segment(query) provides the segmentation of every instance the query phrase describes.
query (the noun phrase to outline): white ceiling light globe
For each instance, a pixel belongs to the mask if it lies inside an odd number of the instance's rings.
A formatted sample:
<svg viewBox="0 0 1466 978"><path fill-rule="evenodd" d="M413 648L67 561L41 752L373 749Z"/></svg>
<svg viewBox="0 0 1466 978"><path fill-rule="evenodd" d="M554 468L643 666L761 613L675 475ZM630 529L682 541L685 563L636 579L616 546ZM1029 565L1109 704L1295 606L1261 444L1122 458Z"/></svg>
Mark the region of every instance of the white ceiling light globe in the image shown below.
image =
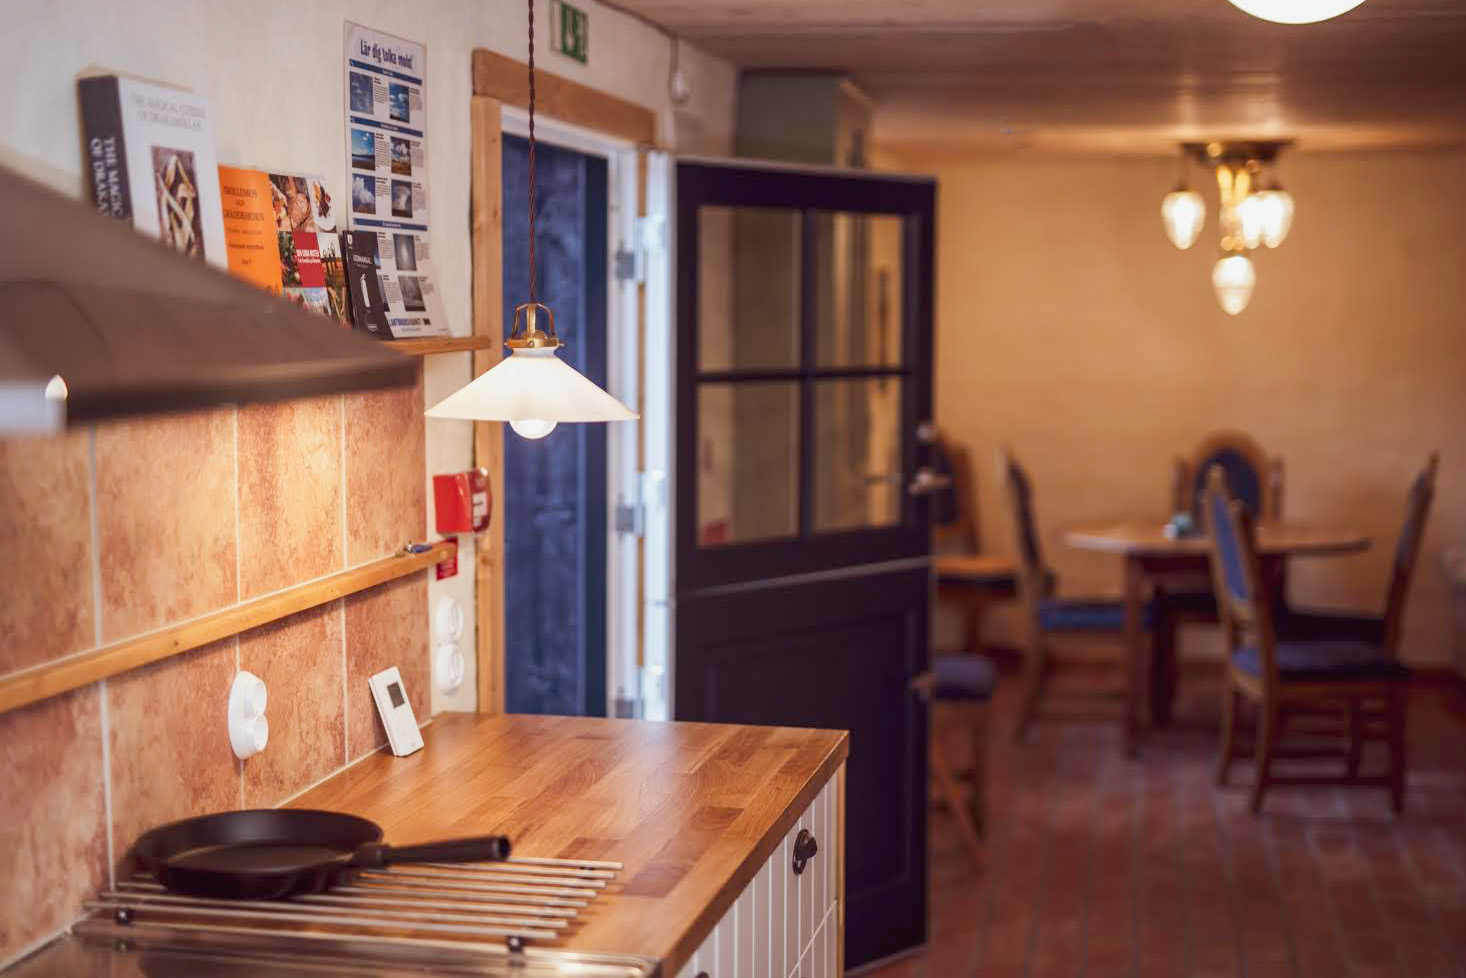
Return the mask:
<svg viewBox="0 0 1466 978"><path fill-rule="evenodd" d="M541 419L517 419L509 422L511 428L520 436L526 439L533 440L543 439L557 427L558 422Z"/></svg>
<svg viewBox="0 0 1466 978"><path fill-rule="evenodd" d="M1242 253L1223 256L1214 266L1212 280L1217 299L1222 309L1229 315L1238 315L1248 306L1256 283L1256 274L1252 261Z"/></svg>
<svg viewBox="0 0 1466 978"><path fill-rule="evenodd" d="M1190 248L1199 237L1205 222L1205 204L1199 192L1182 187L1168 193L1163 200L1161 211L1165 230L1168 238L1175 247L1182 250Z"/></svg>
<svg viewBox="0 0 1466 978"><path fill-rule="evenodd" d="M1362 4L1365 0L1229 0L1234 6L1259 19L1282 24L1304 24L1320 22L1339 16Z"/></svg>

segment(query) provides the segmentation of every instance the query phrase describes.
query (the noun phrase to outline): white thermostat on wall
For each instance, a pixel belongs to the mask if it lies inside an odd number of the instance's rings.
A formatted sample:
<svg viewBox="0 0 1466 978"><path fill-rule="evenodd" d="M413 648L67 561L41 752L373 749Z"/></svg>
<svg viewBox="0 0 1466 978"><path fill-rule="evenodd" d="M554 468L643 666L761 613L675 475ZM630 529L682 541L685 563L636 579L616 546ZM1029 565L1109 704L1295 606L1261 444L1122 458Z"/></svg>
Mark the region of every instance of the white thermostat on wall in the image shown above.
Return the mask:
<svg viewBox="0 0 1466 978"><path fill-rule="evenodd" d="M398 756L406 756L422 748L423 740L398 669L391 667L369 678L369 683L377 709L385 727L392 752Z"/></svg>

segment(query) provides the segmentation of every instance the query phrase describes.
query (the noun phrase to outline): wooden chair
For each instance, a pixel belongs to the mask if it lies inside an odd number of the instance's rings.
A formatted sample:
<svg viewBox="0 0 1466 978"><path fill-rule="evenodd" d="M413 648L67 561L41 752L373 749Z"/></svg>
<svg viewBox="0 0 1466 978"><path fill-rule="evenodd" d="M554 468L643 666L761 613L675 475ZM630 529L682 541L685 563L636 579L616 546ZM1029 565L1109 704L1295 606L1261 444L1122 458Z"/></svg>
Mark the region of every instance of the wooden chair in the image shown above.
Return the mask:
<svg viewBox="0 0 1466 978"><path fill-rule="evenodd" d="M934 657L930 670L915 677L911 683L912 691L932 705L948 704L965 712L970 745L971 765L966 792L937 737L930 751L930 763L945 805L955 819L962 841L979 872L982 867L981 837L985 829L986 733L987 705L997 686L997 673L990 659L980 655L959 654Z"/></svg>
<svg viewBox="0 0 1466 978"><path fill-rule="evenodd" d="M1232 492L1259 519L1281 519L1283 510L1283 463L1280 457L1269 457L1255 438L1237 429L1218 429L1203 436L1193 449L1190 458L1176 458L1173 468L1171 503L1173 513L1190 513L1199 525L1201 517L1201 500L1205 489L1207 473L1214 465L1222 468Z"/></svg>
<svg viewBox="0 0 1466 978"><path fill-rule="evenodd" d="M1285 639L1305 641L1352 640L1376 646L1386 657L1397 658L1405 607L1435 491L1435 483L1439 465L1439 453L1432 453L1412 484L1407 498L1406 519L1397 543L1382 614L1374 615L1287 607L1279 614L1278 631Z"/></svg>
<svg viewBox="0 0 1466 978"><path fill-rule="evenodd" d="M1229 658L1223 695L1223 729L1216 770L1217 784L1224 785L1237 752L1239 701L1244 698L1258 704L1259 722L1254 748L1256 770L1249 800L1250 811L1259 812L1266 790L1274 784L1332 784L1388 787L1395 812L1403 808L1406 770L1405 737L1409 670L1376 646L1348 640L1302 642L1278 641L1255 547L1254 520L1249 507L1231 497L1222 468L1216 467L1208 474L1202 510L1211 539L1211 565L1215 596L1227 637ZM1335 777L1283 777L1273 772L1284 724L1293 716L1313 713L1330 704L1343 705L1350 718L1345 772ZM1363 705L1367 702L1382 702L1383 737L1389 745L1390 765L1385 775L1363 775L1358 771L1363 742L1373 731L1365 730ZM1429 498L1428 491L1422 504L1413 499L1405 536L1416 538L1414 543L1400 548L1413 561Z"/></svg>
<svg viewBox="0 0 1466 978"><path fill-rule="evenodd" d="M1057 577L1044 562L1034 515L1032 483L1028 475L1006 448L999 451L998 466L1004 482L1012 516L1018 571L1018 596L1024 627L1024 686L1014 736L1021 741L1036 713L1051 671L1051 653L1047 636L1057 633L1113 638L1122 650L1125 615L1124 603L1116 599L1057 598ZM1146 619L1149 626L1151 607L1146 607Z"/></svg>

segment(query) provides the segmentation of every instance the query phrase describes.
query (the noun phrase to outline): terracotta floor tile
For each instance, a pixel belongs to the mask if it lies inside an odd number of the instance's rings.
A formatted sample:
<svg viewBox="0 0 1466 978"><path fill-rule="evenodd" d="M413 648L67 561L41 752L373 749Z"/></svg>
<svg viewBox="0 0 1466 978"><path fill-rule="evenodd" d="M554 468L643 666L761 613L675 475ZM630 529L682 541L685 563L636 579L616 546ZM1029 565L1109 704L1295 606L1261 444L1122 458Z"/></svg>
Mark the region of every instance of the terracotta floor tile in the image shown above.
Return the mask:
<svg viewBox="0 0 1466 978"><path fill-rule="evenodd" d="M1364 976L1466 976L1466 811L1455 807L1466 792L1466 701L1425 685L1412 703L1410 808L1402 820L1389 816L1382 792L1280 787L1269 793L1264 816L1252 817L1245 806L1250 764L1235 768L1231 787L1218 792L1211 782L1217 695L1213 678L1188 674L1177 727L1154 734L1138 761L1122 760L1114 732L1040 719L1022 747L1000 734L989 738L989 829L982 872L949 858L956 840L941 811L932 813L932 930L941 939L923 952L874 973L881 978L974 974L1002 978L1072 975L1087 978L1336 978ZM1016 702L1017 683L1004 681L991 707L990 731L1007 731Z"/></svg>
<svg viewBox="0 0 1466 978"><path fill-rule="evenodd" d="M245 599L343 568L342 441L342 400L334 396L241 407L238 422L240 593Z"/></svg>
<svg viewBox="0 0 1466 978"><path fill-rule="evenodd" d="M420 380L416 388L345 395L347 563L350 567L398 551L406 542L422 540L426 530L425 438L423 394Z"/></svg>
<svg viewBox="0 0 1466 978"><path fill-rule="evenodd" d="M0 937L0 961L61 929L80 915L82 901L106 881L106 837L100 709L97 687L92 686L0 715L0 754L5 770L0 797Z"/></svg>
<svg viewBox="0 0 1466 978"><path fill-rule="evenodd" d="M345 598L347 758L352 760L386 743L386 733L378 716L368 684L369 677L391 666L397 665L419 724L429 719L430 668L428 639L427 572L419 573Z"/></svg>
<svg viewBox="0 0 1466 978"><path fill-rule="evenodd" d="M54 438L0 439L0 514L0 548L7 556L0 570L0 604L5 610L5 635L0 644L0 673L13 671L94 645L93 579L88 434L80 432Z"/></svg>
<svg viewBox="0 0 1466 978"><path fill-rule="evenodd" d="M104 640L117 639L198 615L237 601L235 512L234 411L213 410L102 425L96 430L97 498Z"/></svg>
<svg viewBox="0 0 1466 978"><path fill-rule="evenodd" d="M235 670L235 640L228 639L114 678L108 682L112 794L112 836L115 857L120 861L138 835L152 826L194 815L240 807L240 765L230 747L227 728L227 704Z"/></svg>
<svg viewBox="0 0 1466 978"><path fill-rule="evenodd" d="M273 806L345 764L343 625L342 603L333 602L239 636L240 667L264 679L268 689L269 744L264 751L243 763L245 807Z"/></svg>

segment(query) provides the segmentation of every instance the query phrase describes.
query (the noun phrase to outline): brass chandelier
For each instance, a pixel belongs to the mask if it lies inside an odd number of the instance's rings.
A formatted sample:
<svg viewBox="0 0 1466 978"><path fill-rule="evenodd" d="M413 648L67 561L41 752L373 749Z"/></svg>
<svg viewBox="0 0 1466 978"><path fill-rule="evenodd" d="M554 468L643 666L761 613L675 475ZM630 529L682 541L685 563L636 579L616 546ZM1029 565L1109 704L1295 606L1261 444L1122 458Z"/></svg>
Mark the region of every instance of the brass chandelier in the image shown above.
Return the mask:
<svg viewBox="0 0 1466 978"><path fill-rule="evenodd" d="M1294 198L1278 184L1275 161L1281 152L1292 145L1292 140L1189 143L1181 144L1181 176L1176 187L1165 196L1160 210L1168 239L1179 249L1189 249L1202 234L1207 208L1201 194L1188 186L1185 173L1188 161L1194 160L1215 172L1219 195L1220 254L1212 273L1212 282L1219 304L1228 315L1239 315L1249 304L1256 282L1256 272L1249 253L1261 247L1276 248L1287 238L1294 217Z"/></svg>

